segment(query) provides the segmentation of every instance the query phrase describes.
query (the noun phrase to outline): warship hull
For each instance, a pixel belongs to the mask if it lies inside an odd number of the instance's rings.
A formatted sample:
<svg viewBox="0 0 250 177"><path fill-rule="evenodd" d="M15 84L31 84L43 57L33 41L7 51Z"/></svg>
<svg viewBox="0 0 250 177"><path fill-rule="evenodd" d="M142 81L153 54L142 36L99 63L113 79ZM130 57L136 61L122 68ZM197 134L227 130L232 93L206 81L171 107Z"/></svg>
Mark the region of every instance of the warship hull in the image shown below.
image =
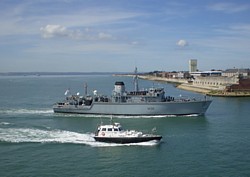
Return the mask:
<svg viewBox="0 0 250 177"><path fill-rule="evenodd" d="M207 110L212 101L207 99L206 96L202 99L191 98L193 99L183 97L175 98L171 96L165 96L164 88L158 88L152 87L147 89L139 90L138 85L137 67L135 71L134 83L135 89L132 91L128 91L126 90L124 82L120 81L115 82L111 97L106 96L98 93L98 91L94 90L92 95L87 94L87 85L85 85L85 96L82 96L79 94L67 96L65 100L61 102L57 102L53 107L54 113L67 113L88 114L111 115L187 115L196 114L200 115L204 114ZM66 96L68 94L68 90L65 93Z"/></svg>
<svg viewBox="0 0 250 177"><path fill-rule="evenodd" d="M207 110L212 101L210 100L204 100L200 101L177 101L165 102L161 102L129 103L121 103L99 102L93 102L90 106L84 105L53 105L53 109L55 113L65 113L88 114L111 115L193 115L191 114L203 115Z"/></svg>

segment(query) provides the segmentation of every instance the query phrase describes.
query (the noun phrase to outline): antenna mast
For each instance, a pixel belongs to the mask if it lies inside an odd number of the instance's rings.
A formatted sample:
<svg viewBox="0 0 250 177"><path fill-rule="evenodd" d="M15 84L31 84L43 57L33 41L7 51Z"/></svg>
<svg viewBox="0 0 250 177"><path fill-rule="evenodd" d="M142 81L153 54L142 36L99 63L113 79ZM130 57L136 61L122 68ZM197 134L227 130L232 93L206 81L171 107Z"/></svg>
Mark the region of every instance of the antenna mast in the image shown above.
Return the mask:
<svg viewBox="0 0 250 177"><path fill-rule="evenodd" d="M134 89L136 92L139 91L138 82L138 76L137 71L137 67L135 67L134 76Z"/></svg>
<svg viewBox="0 0 250 177"><path fill-rule="evenodd" d="M84 84L85 96L87 96L87 86L88 88L86 81Z"/></svg>

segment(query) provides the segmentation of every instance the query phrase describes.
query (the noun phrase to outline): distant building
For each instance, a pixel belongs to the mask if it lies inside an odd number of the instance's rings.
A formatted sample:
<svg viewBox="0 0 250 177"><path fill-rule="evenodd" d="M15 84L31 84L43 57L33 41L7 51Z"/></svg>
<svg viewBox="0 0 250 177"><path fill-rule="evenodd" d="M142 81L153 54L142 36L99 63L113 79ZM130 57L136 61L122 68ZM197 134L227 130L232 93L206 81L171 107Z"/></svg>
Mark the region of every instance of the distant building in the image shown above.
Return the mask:
<svg viewBox="0 0 250 177"><path fill-rule="evenodd" d="M162 72L161 75L161 77L168 78L177 79L177 78L181 79L188 78L190 76L188 72Z"/></svg>
<svg viewBox="0 0 250 177"><path fill-rule="evenodd" d="M201 76L205 77L208 76L222 76L222 71L203 71L199 72L193 72L189 74L194 77Z"/></svg>
<svg viewBox="0 0 250 177"><path fill-rule="evenodd" d="M204 87L209 87L210 89L219 90L223 90L227 87L225 86L235 85L239 84L239 79L238 77L234 77L216 76L198 76L193 79L193 85L196 86Z"/></svg>
<svg viewBox="0 0 250 177"><path fill-rule="evenodd" d="M197 70L197 59L190 59L189 62L189 72L191 73L192 72L196 72Z"/></svg>
<svg viewBox="0 0 250 177"><path fill-rule="evenodd" d="M194 77L192 81L192 85L207 88L215 90L222 90L232 92L240 92L245 91L249 92L250 90L250 79L249 75L250 71L249 69L240 69L242 70L234 69L228 69L230 70L226 70L226 72L217 71L201 72L196 72L196 74L201 74L194 76ZM218 75L220 74L224 76L222 76Z"/></svg>
<svg viewBox="0 0 250 177"><path fill-rule="evenodd" d="M228 69L222 72L222 76L230 77L235 76L240 76L238 75L245 77L246 77L250 76L250 69Z"/></svg>
<svg viewBox="0 0 250 177"><path fill-rule="evenodd" d="M228 85L225 90L228 91L233 92L237 91L246 92L244 91L250 92L250 79L249 77L247 78L240 78L238 83L236 84Z"/></svg>

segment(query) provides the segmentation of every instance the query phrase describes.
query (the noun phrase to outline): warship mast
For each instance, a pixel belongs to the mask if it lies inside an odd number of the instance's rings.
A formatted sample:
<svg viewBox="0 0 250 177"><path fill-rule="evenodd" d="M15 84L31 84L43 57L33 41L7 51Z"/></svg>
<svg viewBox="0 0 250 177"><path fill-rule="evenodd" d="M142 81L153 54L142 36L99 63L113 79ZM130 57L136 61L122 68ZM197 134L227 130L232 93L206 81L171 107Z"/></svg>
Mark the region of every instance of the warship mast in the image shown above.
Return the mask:
<svg viewBox="0 0 250 177"><path fill-rule="evenodd" d="M138 92L139 90L138 84L138 80L137 67L135 67L134 76L134 91Z"/></svg>

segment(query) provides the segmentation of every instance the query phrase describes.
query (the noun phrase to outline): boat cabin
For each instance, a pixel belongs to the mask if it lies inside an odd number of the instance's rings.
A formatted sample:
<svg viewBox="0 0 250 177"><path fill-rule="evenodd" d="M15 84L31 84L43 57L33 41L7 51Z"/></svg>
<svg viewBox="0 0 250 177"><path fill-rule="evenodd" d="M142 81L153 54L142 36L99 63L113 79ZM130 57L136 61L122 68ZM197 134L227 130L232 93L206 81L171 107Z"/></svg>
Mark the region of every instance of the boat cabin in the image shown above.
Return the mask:
<svg viewBox="0 0 250 177"><path fill-rule="evenodd" d="M96 132L96 136L111 136L115 134L117 134L121 132L123 132L123 130L120 124L121 123L116 123L108 125L103 125L99 126Z"/></svg>

